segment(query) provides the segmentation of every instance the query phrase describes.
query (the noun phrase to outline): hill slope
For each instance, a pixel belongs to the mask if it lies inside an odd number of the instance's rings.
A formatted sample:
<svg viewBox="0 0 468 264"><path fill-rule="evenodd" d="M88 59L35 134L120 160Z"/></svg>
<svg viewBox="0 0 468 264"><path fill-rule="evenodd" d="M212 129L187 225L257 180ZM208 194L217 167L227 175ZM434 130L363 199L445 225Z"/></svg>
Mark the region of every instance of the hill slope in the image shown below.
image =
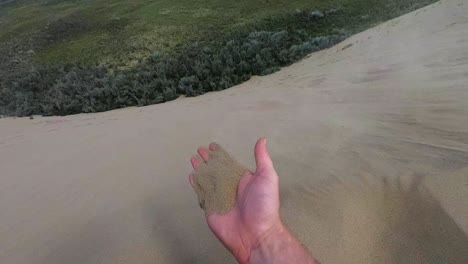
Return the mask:
<svg viewBox="0 0 468 264"><path fill-rule="evenodd" d="M235 1L220 0L200 1L128 1L100 0L96 1L14 1L2 5L0 18L0 114L21 116L34 114L49 115L64 115L85 112L97 112L129 106L140 106L172 100L181 95L195 96L210 91L224 89L240 83L255 75L265 75L302 58L308 53L332 46L349 35L371 26L428 4L434 0L369 0L295 1L273 0Z"/></svg>
<svg viewBox="0 0 468 264"><path fill-rule="evenodd" d="M350 231L375 229L361 223L370 223L367 218L349 228L337 225L337 217L325 223L319 218L337 215L321 209L334 209L334 204L322 203L316 207L313 190L333 177L349 178L354 175L370 174L392 178L402 175L426 175L421 186L426 188L454 226L468 232L467 206L468 114L468 40L467 1L451 0L435 4L356 35L333 48L315 53L302 61L269 76L255 78L231 89L152 106L62 117L12 118L0 119L0 264L33 263L43 264L106 263L235 263L209 230L187 178L191 170L189 159L199 146L214 141L219 142L244 164L254 166L253 146L258 136L267 136L271 154L279 174L283 219L322 263L341 263L334 260L344 252L336 246L345 233L351 240L356 237ZM466 263L466 240L457 238L425 240L420 247L407 247L398 236L398 243L410 251L436 244L428 254L399 255L395 263L405 263L404 257L419 257L427 263ZM463 249L444 259L442 252L455 251L458 246ZM424 222L415 221L414 225L424 227ZM363 248L348 247L355 253ZM418 210L417 202L410 220ZM445 231L438 225L433 231ZM429 214L426 218L437 224Z"/></svg>

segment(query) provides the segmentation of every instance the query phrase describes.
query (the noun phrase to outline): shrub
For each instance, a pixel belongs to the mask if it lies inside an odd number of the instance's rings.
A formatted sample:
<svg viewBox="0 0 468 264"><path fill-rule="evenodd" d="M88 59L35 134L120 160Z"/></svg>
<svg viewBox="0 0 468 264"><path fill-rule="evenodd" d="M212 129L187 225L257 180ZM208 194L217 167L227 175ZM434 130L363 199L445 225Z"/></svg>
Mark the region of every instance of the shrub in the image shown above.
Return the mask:
<svg viewBox="0 0 468 264"><path fill-rule="evenodd" d="M253 75L265 75L278 71L281 67L289 64L303 57L309 52L328 47L344 38L344 34L317 37L311 38L304 30L282 30L277 32L265 31L255 31L248 34L235 34L222 40L203 43L197 42L180 49L174 55L155 53L133 69L121 70L107 66L73 64L50 67L43 66L1 82L0 99L1 114L28 116L33 114L48 115L63 115L103 111L130 106L141 106L175 99L178 95L196 96L206 92L225 89L247 80Z"/></svg>

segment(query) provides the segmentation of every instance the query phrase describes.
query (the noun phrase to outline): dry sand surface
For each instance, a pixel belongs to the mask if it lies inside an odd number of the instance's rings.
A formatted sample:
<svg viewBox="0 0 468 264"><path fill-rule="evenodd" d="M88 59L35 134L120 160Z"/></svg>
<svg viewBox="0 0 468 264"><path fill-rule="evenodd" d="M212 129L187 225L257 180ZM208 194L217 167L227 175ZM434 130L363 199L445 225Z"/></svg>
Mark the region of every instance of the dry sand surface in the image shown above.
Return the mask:
<svg viewBox="0 0 468 264"><path fill-rule="evenodd" d="M196 196L188 183L187 176L191 170L189 159L198 146L214 141L223 145L242 163L254 167L253 146L258 136L266 136L280 178L283 219L323 263L333 263L338 248L344 247L346 252L358 254L359 250L338 234L345 234L350 240L358 232L378 232L378 227L367 222L373 217L360 219L356 213L368 209L355 206L350 213L354 229L332 229L333 220L324 225L320 218L335 219L331 209L345 206L336 199L326 200L332 204L315 205L316 197L329 196L330 179L374 175L395 179L407 175L423 175L421 185L447 214L444 221L450 222L451 230L468 232L468 68L468 1L455 0L440 2L354 36L331 49L313 54L304 60L270 76L254 78L248 82L224 91L147 107L125 109L103 113L60 117L0 119L0 263L9 264L48 263L233 263L233 259L208 230ZM466 237L454 237L454 247L468 248ZM361 241L366 246L375 245L374 241ZM417 212L419 203L412 201Z"/></svg>

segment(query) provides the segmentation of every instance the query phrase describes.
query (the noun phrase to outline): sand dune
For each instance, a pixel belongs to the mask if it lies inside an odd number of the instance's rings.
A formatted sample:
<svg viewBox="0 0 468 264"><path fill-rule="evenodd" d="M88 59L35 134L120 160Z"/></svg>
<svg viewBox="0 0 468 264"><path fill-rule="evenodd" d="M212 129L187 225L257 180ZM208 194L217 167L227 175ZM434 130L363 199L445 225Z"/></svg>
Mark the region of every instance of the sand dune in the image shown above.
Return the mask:
<svg viewBox="0 0 468 264"><path fill-rule="evenodd" d="M208 230L197 200L187 181L190 170L189 159L199 145L215 141L222 144L243 163L253 167L253 146L258 136L266 136L281 181L282 211L284 220L323 264L338 261L337 248L361 257L359 250L379 243L363 239L357 250L347 239L360 232L379 232L379 225L372 225L349 211L339 199L315 199L329 196L337 185L331 179L355 179L364 175L375 175L397 180L406 175L424 176L418 186L433 201L426 211L420 208L418 200L407 202L417 211L431 212L447 223L451 250L468 247L463 231L468 232L468 46L468 0L453 0L440 2L359 34L328 50L312 54L307 58L270 76L255 78L239 86L224 91L142 108L132 108L96 114L28 119L0 119L0 264L48 263L233 263L233 259ZM335 229L332 221L325 225L323 220L340 218L363 224L349 229ZM368 209L356 205L353 212ZM436 249L432 261L441 256Z"/></svg>

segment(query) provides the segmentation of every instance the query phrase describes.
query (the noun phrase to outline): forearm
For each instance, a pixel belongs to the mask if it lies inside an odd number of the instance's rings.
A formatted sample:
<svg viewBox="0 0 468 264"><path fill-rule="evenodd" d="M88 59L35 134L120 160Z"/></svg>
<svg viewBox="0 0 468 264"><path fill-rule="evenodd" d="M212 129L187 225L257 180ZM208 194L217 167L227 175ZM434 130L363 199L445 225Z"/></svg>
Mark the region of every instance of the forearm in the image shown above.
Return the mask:
<svg viewBox="0 0 468 264"><path fill-rule="evenodd" d="M308 250L282 225L279 229L263 239L256 248L252 249L250 257L250 264L273 264L294 263L315 264L314 259Z"/></svg>

